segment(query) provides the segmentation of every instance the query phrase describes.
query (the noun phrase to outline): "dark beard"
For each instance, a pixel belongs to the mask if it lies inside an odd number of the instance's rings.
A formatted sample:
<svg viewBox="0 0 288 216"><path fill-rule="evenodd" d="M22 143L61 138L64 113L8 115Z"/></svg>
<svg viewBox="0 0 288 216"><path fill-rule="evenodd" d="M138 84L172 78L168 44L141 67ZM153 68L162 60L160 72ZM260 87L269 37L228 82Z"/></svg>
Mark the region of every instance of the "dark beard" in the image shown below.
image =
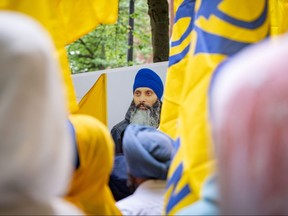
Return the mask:
<svg viewBox="0 0 288 216"><path fill-rule="evenodd" d="M157 128L158 128L160 119L161 102L158 99L152 107L151 107L141 103L136 106L133 100L130 106L130 123L132 124L136 124L150 126ZM140 106L144 106L148 109L145 110L139 109Z"/></svg>

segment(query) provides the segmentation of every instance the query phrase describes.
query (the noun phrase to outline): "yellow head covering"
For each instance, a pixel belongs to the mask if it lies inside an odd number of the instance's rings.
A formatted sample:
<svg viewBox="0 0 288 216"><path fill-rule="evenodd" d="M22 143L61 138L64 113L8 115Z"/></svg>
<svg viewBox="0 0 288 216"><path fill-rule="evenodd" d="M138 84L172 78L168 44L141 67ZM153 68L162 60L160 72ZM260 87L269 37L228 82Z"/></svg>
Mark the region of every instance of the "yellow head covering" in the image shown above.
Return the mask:
<svg viewBox="0 0 288 216"><path fill-rule="evenodd" d="M78 153L80 161L80 166L75 172L66 199L79 207L87 214L112 215L122 215L115 205L115 201L108 186L108 181L110 173L112 169L113 163L114 148L112 139L108 130L101 122L94 118L87 115L74 114L70 116L70 118L75 130Z"/></svg>

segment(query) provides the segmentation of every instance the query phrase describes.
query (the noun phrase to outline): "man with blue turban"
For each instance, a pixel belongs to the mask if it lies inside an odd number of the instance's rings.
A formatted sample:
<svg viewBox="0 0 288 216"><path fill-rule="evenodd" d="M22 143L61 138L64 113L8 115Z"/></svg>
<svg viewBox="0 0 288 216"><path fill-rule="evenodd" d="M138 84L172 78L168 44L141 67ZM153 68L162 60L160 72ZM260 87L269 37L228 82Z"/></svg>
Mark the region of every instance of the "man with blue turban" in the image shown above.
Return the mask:
<svg viewBox="0 0 288 216"><path fill-rule="evenodd" d="M133 193L133 194L121 200L116 203L117 207L119 208L123 215L161 215L164 207L164 195L166 191L166 179L172 156L174 153L173 141L170 137L153 127L149 126L144 126L131 124L127 128L124 134L123 141L123 150L127 165L128 179L129 186Z"/></svg>
<svg viewBox="0 0 288 216"><path fill-rule="evenodd" d="M164 87L161 79L153 70L146 68L142 68L136 74L133 86L133 99L126 114L125 119L120 122L113 127L111 131L112 136L115 144L115 148L116 156L114 161L114 165L112 173L110 177L109 185L114 197L116 201L126 197L131 194L126 185L127 178L126 167L126 161L123 155L122 143L122 139L125 131L128 125L131 124L145 125L150 126L154 128L158 128L160 120L160 114L162 102L161 101L162 96Z"/></svg>
<svg viewBox="0 0 288 216"><path fill-rule="evenodd" d="M133 86L133 99L129 108L125 116L125 119L120 122L113 127L111 131L112 136L115 144L116 154L123 154L122 145L122 140L124 132L126 128L130 123L150 126L158 128L160 119L161 104L161 100L163 93L163 84L161 78L152 70L148 68L142 68L136 74Z"/></svg>

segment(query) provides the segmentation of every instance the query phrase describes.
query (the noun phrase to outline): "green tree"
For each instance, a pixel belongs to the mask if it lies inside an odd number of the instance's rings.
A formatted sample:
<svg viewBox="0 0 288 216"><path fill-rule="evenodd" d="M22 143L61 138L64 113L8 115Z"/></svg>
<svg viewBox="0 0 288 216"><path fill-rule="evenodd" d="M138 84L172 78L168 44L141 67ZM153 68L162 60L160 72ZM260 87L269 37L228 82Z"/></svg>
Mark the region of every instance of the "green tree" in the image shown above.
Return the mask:
<svg viewBox="0 0 288 216"><path fill-rule="evenodd" d="M152 36L153 56L153 62L158 62L167 61L169 56L169 5L167 1L168 0L147 0L147 2L149 7L148 13L150 17L151 31Z"/></svg>
<svg viewBox="0 0 288 216"><path fill-rule="evenodd" d="M72 73L78 73L125 66L130 65L134 65L146 63L152 61L152 56L153 54L151 40L151 27L149 22L148 7L147 2L143 1L135 1L135 13L131 15L134 19L134 32L133 30L134 41L133 50L134 48L133 61L128 63L127 62L127 55L128 45L127 41L129 26L128 27L129 11L129 1L125 0L119 0L119 9L118 22L113 25L100 25L93 31L71 44L67 46L68 56Z"/></svg>

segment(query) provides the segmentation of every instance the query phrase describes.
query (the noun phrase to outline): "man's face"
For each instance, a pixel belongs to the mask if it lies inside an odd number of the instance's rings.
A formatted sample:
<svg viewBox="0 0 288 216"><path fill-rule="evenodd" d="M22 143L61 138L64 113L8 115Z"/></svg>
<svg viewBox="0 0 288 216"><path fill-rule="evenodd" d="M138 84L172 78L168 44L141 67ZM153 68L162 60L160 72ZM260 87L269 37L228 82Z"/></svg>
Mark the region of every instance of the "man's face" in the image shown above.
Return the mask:
<svg viewBox="0 0 288 216"><path fill-rule="evenodd" d="M137 88L134 93L133 102L134 105L130 107L131 109L130 113L131 111L130 123L143 125L152 126L156 128L159 126L161 103L158 99L157 96L152 89L148 88L140 87L142 88Z"/></svg>
<svg viewBox="0 0 288 216"><path fill-rule="evenodd" d="M135 105L138 106L140 103L139 109L146 110L148 109L143 105L145 105L151 107L154 105L157 100L157 96L152 89L145 87L139 87L141 88L137 88L134 92L133 97Z"/></svg>

